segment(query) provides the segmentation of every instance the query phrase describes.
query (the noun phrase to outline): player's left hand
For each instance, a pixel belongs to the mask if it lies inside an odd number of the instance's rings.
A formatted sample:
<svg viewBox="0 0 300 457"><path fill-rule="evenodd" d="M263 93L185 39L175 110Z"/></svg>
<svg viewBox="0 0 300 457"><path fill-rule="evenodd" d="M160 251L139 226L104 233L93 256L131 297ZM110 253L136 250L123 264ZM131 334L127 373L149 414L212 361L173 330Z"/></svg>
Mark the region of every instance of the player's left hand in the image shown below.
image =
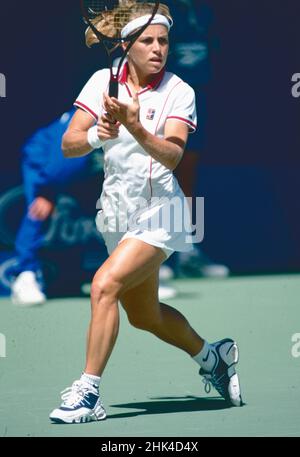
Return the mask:
<svg viewBox="0 0 300 457"><path fill-rule="evenodd" d="M104 107L108 114L113 118L117 120L127 128L131 128L135 126L139 121L140 103L139 105L138 95L136 94L133 95L131 104L126 104L121 102L117 99L113 97L109 97L108 95L104 93Z"/></svg>

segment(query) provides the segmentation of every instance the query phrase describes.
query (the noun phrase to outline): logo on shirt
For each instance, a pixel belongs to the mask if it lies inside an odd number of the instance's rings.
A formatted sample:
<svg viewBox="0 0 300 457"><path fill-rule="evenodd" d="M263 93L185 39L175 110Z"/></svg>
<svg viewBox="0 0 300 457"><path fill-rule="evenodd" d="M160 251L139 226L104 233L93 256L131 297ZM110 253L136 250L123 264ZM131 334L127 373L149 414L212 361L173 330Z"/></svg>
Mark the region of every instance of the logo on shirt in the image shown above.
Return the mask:
<svg viewBox="0 0 300 457"><path fill-rule="evenodd" d="M155 115L156 110L155 109L149 108L147 112L146 119L149 120L153 120Z"/></svg>

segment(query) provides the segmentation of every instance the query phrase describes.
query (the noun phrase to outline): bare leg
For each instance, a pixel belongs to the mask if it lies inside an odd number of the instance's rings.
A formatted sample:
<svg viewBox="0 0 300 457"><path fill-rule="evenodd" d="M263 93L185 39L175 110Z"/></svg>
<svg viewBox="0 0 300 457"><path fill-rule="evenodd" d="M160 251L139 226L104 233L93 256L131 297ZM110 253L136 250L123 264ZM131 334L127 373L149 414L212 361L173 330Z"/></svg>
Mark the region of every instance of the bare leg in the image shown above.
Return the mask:
<svg viewBox="0 0 300 457"><path fill-rule="evenodd" d="M203 339L195 332L186 319L180 312L168 305L160 303L161 315L160 323L153 329L153 333L158 337L163 340L187 352L189 355L194 356L200 352L204 343Z"/></svg>
<svg viewBox="0 0 300 457"><path fill-rule="evenodd" d="M117 338L119 327L119 316L118 301L112 297L106 299L98 299L94 296L91 297L92 307L92 318L89 326L87 347L85 372L99 376L101 375L111 354Z"/></svg>
<svg viewBox="0 0 300 457"><path fill-rule="evenodd" d="M136 327L148 331L152 333L164 341L181 349L193 356L199 353L203 347L204 341L194 330L183 315L178 311L170 306L159 302L157 294L158 286L158 270L146 280L146 281L135 288L128 291L121 296L121 302L127 313L130 322Z"/></svg>
<svg viewBox="0 0 300 457"><path fill-rule="evenodd" d="M158 269L165 256L161 250L135 239L129 239L122 242L115 250L97 272L94 278L91 291L91 299L92 315L88 334L87 357L85 372L94 375L101 376L114 346L118 334L119 322L118 297L128 289L133 288L142 283L155 271Z"/></svg>

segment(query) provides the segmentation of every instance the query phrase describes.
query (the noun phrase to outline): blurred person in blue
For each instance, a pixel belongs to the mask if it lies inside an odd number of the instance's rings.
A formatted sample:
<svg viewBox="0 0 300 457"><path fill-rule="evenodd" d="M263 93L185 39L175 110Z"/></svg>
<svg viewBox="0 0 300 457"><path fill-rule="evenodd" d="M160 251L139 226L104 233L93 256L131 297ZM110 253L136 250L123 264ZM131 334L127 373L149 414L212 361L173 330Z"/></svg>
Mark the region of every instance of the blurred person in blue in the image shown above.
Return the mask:
<svg viewBox="0 0 300 457"><path fill-rule="evenodd" d="M9 270L9 276L13 278L11 288L11 299L14 304L21 306L39 305L46 301L46 287L40 259L40 248L44 245L46 224L55 209L56 199L60 192L66 190L70 184L86 178L101 170L100 150L96 150L92 154L70 160L64 157L61 150L61 139L76 109L72 108L50 124L37 130L25 143L22 149L22 168L26 210L17 234L15 244L17 263ZM159 295L161 299L173 298L176 294L176 290L162 279L159 288ZM88 292L88 283L84 287Z"/></svg>
<svg viewBox="0 0 300 457"><path fill-rule="evenodd" d="M213 14L208 2L196 0L179 0L175 2L169 2L175 19L174 27L170 34L172 46L170 52L168 63L168 69L181 77L194 88L196 96L196 102L198 109L198 120L199 128L194 134L189 136L186 150L184 156L175 173L185 194L189 196L195 196L198 173L199 160L206 147L206 88L211 76L210 59L210 52L211 42L210 31L213 20ZM161 268L160 275L164 278L170 278L175 274L182 277L196 276L203 277L226 277L230 274L228 266L213 262L202 250L198 244L194 244L193 250L186 253L175 253L174 257Z"/></svg>
<svg viewBox="0 0 300 457"><path fill-rule="evenodd" d="M61 151L61 139L76 109L72 108L46 127L38 129L26 142L22 148L22 167L24 191L26 203L26 211L18 231L15 243L15 249L17 256L17 264L11 269L10 274L14 279L11 286L11 298L13 303L21 306L40 304L46 300L43 277L39 255L39 250L43 244L45 235L45 223L54 211L56 198L60 191L69 183L88 172L90 159L86 156L72 160L65 159Z"/></svg>

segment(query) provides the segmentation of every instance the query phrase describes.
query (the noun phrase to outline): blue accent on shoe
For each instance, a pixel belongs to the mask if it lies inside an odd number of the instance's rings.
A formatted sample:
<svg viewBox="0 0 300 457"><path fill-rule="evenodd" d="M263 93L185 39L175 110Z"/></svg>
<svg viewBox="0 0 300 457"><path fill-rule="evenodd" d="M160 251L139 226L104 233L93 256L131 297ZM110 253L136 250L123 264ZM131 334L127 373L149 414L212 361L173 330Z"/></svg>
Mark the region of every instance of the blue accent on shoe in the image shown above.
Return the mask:
<svg viewBox="0 0 300 457"><path fill-rule="evenodd" d="M64 411L74 411L83 408L93 409L95 406L99 398L99 395L91 392L87 392L84 396L82 400L74 407L70 407L62 406L58 409L60 409Z"/></svg>
<svg viewBox="0 0 300 457"><path fill-rule="evenodd" d="M231 401L228 389L230 378L228 375L228 369L235 363L228 365L222 358L220 352L220 347L225 343L232 343L227 353L228 353L234 343L232 339L227 338L218 342L218 344L214 346L215 352L212 352L216 357L215 365L211 371L206 371L202 368L200 368L199 373L202 376L209 375L209 380L207 377L207 381L211 383L212 385L220 394L225 400L231 403Z"/></svg>
<svg viewBox="0 0 300 457"><path fill-rule="evenodd" d="M65 424L67 423L62 420L63 419L54 418L50 418L51 422L54 423L61 424Z"/></svg>
<svg viewBox="0 0 300 457"><path fill-rule="evenodd" d="M210 350L208 350L208 352L206 356L206 357L203 358L203 362L207 362L210 352Z"/></svg>

